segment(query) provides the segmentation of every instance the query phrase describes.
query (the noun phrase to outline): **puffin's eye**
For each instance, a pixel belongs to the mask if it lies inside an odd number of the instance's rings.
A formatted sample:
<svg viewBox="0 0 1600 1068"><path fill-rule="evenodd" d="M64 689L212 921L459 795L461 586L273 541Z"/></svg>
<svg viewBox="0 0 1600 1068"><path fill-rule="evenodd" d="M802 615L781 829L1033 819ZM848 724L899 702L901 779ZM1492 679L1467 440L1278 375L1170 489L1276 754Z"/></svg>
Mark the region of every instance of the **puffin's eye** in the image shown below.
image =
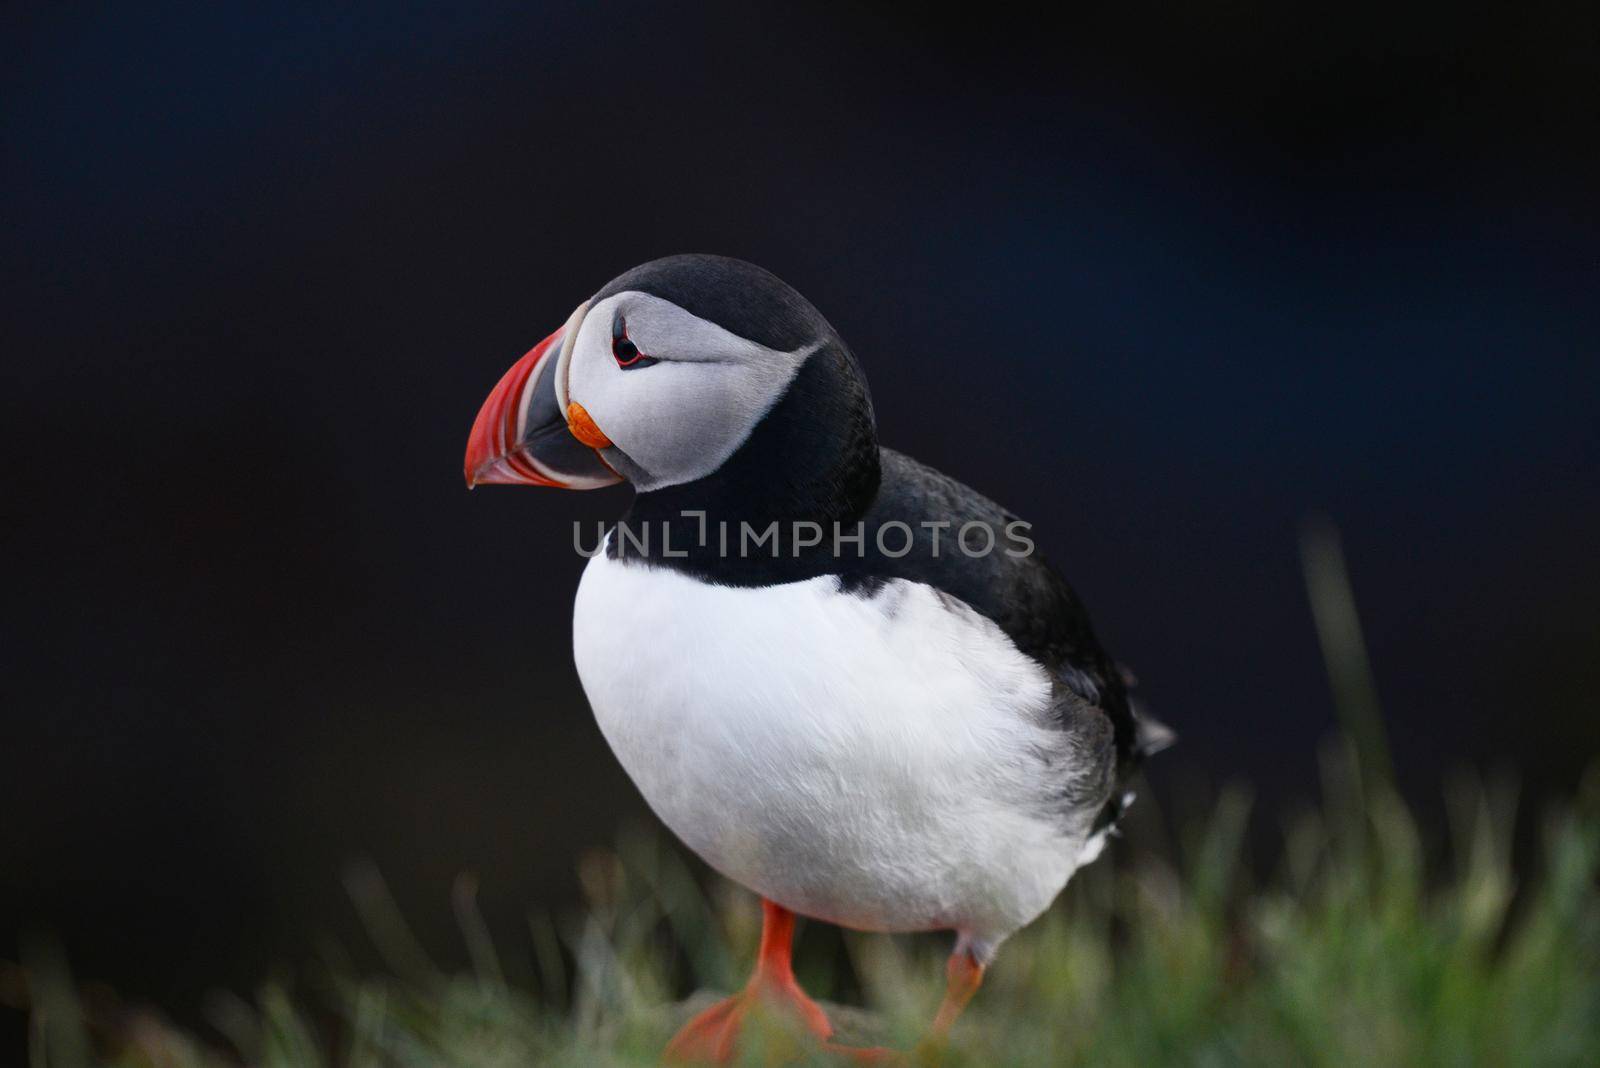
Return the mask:
<svg viewBox="0 0 1600 1068"><path fill-rule="evenodd" d="M627 334L625 320L620 314L614 318L613 325L612 352L619 366L624 369L632 369L649 366L659 361L641 352Z"/></svg>

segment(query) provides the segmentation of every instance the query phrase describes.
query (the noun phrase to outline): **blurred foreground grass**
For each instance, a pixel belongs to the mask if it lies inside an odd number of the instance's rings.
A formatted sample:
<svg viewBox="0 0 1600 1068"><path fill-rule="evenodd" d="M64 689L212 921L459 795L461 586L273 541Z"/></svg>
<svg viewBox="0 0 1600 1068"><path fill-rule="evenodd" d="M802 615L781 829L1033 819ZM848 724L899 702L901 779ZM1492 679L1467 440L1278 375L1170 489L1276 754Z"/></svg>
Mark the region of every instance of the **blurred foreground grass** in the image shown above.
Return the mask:
<svg viewBox="0 0 1600 1068"><path fill-rule="evenodd" d="M1313 528L1303 545L1312 604L1343 722L1341 735L1324 752L1321 805L1288 823L1276 869L1258 880L1243 853L1250 800L1242 788L1225 792L1209 811L1179 825L1170 857L1123 847L1081 873L1047 915L1006 944L973 1006L957 1026L945 1063L980 1065L1600 1065L1600 768L1566 804L1544 815L1537 857L1516 876L1511 860L1515 792L1463 779L1449 797L1450 847L1431 858L1414 819L1392 786L1383 731L1336 538ZM463 1066L650 1064L691 1008L676 1000L687 984L728 992L743 981L760 923L755 899L727 888L714 909L674 846L654 835L637 835L581 865L588 910L562 925L536 919L528 938L536 981L508 982L465 879L453 904L474 967L455 974L439 971L415 943L377 874L358 870L348 880L353 898L386 968L372 976L336 959L296 986L266 985L252 1001L225 999L213 1013L216 1035L204 1039L171 1027L150 1011L125 1011L80 997L61 962L44 953L0 978L9 999L29 1006L32 1065ZM868 1010L834 1010L843 1038L910 1047L939 1001L947 941L848 935L845 967ZM749 1063L774 1063L797 1050L781 1036L757 1032L744 1052ZM809 975L801 955L801 980L823 997L829 975ZM1133 840L1160 829L1147 803Z"/></svg>
<svg viewBox="0 0 1600 1068"><path fill-rule="evenodd" d="M1329 757L1325 805L1289 829L1279 870L1257 887L1244 884L1240 852L1248 802L1231 792L1180 845L1177 865L1150 858L1086 868L1048 915L1005 946L980 995L955 1031L949 1064L1134 1065L1600 1064L1600 786L1592 775L1583 798L1545 820L1541 859L1529 883L1518 887L1509 861L1511 816L1507 794L1464 787L1453 801L1455 840L1447 870L1427 877L1417 827L1394 795L1362 786L1351 761ZM755 902L742 894L712 909L672 845L645 837L585 862L591 908L563 928L538 922L530 940L543 977L533 986L507 984L464 881L455 903L475 968L460 974L439 973L410 940L380 882L358 873L351 890L389 967L375 977L335 963L293 990L270 984L254 1000L221 1002L213 1016L222 1041L202 1042L145 1013L85 1012L60 967L44 961L31 968L33 1064L459 1066L650 1064L686 1012L673 1001L685 968L717 989L732 989L753 952L758 924ZM909 1046L937 1003L945 941L858 935L844 941L871 1017L840 1015L835 1021L865 1039ZM751 1050L757 1064L772 1045Z"/></svg>

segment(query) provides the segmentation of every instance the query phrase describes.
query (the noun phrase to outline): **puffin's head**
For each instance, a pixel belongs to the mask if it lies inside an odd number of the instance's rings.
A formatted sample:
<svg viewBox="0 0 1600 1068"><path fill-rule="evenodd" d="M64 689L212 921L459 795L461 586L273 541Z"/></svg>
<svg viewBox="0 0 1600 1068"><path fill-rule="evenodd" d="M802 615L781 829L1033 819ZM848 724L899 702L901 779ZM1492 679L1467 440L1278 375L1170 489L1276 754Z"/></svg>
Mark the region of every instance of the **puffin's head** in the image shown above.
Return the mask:
<svg viewBox="0 0 1600 1068"><path fill-rule="evenodd" d="M765 270L739 260L703 255L680 255L653 261L620 275L577 308L562 327L536 346L504 375L482 406L470 434L465 461L467 484L504 483L591 489L625 480L645 492L697 481L721 469L785 395L807 361L821 353L855 366L827 322L802 296Z"/></svg>

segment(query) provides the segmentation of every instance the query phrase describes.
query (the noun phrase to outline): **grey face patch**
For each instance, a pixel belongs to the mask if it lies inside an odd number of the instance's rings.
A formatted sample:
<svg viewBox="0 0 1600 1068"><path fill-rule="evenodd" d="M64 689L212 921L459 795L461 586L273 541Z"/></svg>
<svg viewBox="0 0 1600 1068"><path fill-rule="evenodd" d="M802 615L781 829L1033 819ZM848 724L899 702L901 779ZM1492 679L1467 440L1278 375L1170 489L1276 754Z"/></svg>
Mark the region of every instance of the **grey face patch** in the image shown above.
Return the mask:
<svg viewBox="0 0 1600 1068"><path fill-rule="evenodd" d="M737 335L662 298L638 291L621 291L594 301L583 317L570 354L565 383L568 401L580 404L615 447L604 451L607 460L642 492L697 480L717 470L741 445L787 389L804 360L821 345L817 340L787 351L773 349ZM640 352L658 361L651 366L622 368L613 355L612 325L619 314L626 323L627 335Z"/></svg>

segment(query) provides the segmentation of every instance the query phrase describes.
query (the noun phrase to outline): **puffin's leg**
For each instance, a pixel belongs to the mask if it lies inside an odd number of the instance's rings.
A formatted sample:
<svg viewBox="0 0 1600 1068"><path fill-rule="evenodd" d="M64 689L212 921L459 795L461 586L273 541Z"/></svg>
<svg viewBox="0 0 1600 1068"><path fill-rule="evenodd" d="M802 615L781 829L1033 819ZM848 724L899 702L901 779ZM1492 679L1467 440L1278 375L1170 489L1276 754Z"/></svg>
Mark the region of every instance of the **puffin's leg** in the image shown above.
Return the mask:
<svg viewBox="0 0 1600 1068"><path fill-rule="evenodd" d="M947 990L930 1029L927 1041L938 1043L945 1041L952 1026L975 994L981 983L986 968L967 945L959 943L947 962Z"/></svg>
<svg viewBox="0 0 1600 1068"><path fill-rule="evenodd" d="M744 1018L757 1002L792 1017L819 1039L826 1039L834 1030L820 1006L805 994L793 975L791 954L795 919L793 912L763 898L763 931L754 971L743 990L705 1010L689 1021L667 1045L663 1058L672 1063L725 1063L733 1057Z"/></svg>
<svg viewBox="0 0 1600 1068"><path fill-rule="evenodd" d="M858 1048L827 1044L826 1049L846 1059L865 1064L904 1063L909 1059L912 1063L937 1063L951 1028L980 986L985 969L966 938L961 937L947 962L947 990L926 1036L918 1042L915 1051L909 1056L884 1047Z"/></svg>

